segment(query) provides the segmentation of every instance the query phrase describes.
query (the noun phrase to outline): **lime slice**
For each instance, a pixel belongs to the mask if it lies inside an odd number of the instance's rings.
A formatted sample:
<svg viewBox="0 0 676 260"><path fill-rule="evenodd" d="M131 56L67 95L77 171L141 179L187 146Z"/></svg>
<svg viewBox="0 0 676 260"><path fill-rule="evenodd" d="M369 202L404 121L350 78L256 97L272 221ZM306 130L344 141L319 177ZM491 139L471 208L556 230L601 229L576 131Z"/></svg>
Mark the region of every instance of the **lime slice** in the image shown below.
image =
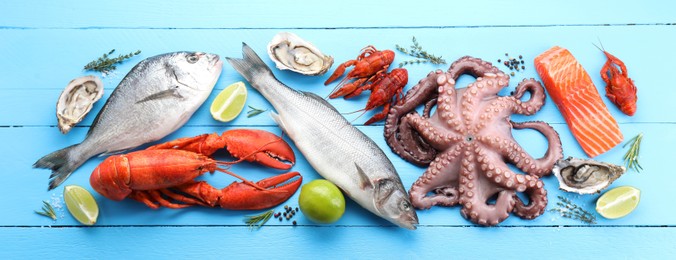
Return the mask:
<svg viewBox="0 0 676 260"><path fill-rule="evenodd" d="M69 185L64 187L64 199L67 207L72 216L81 223L85 225L95 225L99 212L99 208L94 198L87 190L82 187L75 185Z"/></svg>
<svg viewBox="0 0 676 260"><path fill-rule="evenodd" d="M304 215L313 222L326 224L335 222L341 218L345 210L345 200L340 190L334 184L326 180L320 179L318 180L314 180L302 186L299 198L299 206Z"/></svg>
<svg viewBox="0 0 676 260"><path fill-rule="evenodd" d="M612 219L622 218L632 212L637 206L640 200L640 190L630 186L621 186L606 192L597 200L596 207L596 211L605 218Z"/></svg>
<svg viewBox="0 0 676 260"><path fill-rule="evenodd" d="M247 90L245 85L242 81L231 84L220 92L211 104L210 111L214 119L223 122L228 122L236 118L240 114L244 107L247 97Z"/></svg>

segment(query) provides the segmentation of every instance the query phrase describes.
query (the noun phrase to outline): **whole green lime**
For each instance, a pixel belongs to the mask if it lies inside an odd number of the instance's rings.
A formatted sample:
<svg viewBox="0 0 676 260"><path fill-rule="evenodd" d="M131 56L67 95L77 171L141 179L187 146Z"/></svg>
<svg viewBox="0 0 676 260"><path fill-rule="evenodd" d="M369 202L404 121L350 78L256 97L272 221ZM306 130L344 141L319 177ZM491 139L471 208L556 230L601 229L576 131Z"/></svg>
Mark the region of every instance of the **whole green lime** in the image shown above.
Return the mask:
<svg viewBox="0 0 676 260"><path fill-rule="evenodd" d="M299 198L299 206L304 215L313 222L326 224L335 222L341 218L345 210L345 200L343 195L339 189L334 184L329 181L321 179L314 180L302 186Z"/></svg>

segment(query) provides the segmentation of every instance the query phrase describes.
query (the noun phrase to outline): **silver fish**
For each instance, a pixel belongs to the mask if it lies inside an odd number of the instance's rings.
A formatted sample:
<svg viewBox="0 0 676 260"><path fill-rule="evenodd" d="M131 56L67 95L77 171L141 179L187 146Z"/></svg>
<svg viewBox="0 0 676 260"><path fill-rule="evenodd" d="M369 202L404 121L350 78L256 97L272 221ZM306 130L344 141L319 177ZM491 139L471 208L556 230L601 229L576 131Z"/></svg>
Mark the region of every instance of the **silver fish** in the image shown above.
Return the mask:
<svg viewBox="0 0 676 260"><path fill-rule="evenodd" d="M370 139L347 121L335 108L322 98L313 93L296 91L283 84L276 79L269 68L248 45L243 44L243 59L226 58L233 67L256 89L268 100L279 114L272 113L273 118L282 129L293 141L312 166L321 176L334 183L356 202L373 213L401 227L415 229L418 222L417 214L410 204L410 200L394 167L381 149Z"/></svg>
<svg viewBox="0 0 676 260"><path fill-rule="evenodd" d="M223 63L218 55L199 52L174 52L151 57L140 62L129 72L115 89L96 117L83 142L51 153L38 160L32 167L52 169L49 186L50 190L61 184L68 176L90 158L99 154L111 154L131 149L146 143L161 139L181 127L209 96L220 75Z"/></svg>

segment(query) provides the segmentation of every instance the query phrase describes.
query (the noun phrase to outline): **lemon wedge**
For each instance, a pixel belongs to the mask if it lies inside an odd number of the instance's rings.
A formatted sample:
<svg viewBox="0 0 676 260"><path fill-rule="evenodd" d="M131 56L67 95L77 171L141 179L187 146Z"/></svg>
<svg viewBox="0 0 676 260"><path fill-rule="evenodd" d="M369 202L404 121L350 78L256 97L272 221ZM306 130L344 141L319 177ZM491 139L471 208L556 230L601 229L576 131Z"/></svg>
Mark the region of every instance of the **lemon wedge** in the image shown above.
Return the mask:
<svg viewBox="0 0 676 260"><path fill-rule="evenodd" d="M247 97L247 90L245 85L242 81L231 84L220 92L211 104L210 111L214 119L223 122L228 122L233 120L240 114L244 107Z"/></svg>
<svg viewBox="0 0 676 260"><path fill-rule="evenodd" d="M596 206L596 211L602 216L609 219L615 219L623 217L632 212L637 206L640 200L640 190L630 186L621 186L608 191L601 196L597 201Z"/></svg>
<svg viewBox="0 0 676 260"><path fill-rule="evenodd" d="M64 187L64 199L67 207L72 216L81 223L85 225L93 225L95 224L99 214L99 209L96 201L91 194L87 190L80 186L74 185L69 185Z"/></svg>

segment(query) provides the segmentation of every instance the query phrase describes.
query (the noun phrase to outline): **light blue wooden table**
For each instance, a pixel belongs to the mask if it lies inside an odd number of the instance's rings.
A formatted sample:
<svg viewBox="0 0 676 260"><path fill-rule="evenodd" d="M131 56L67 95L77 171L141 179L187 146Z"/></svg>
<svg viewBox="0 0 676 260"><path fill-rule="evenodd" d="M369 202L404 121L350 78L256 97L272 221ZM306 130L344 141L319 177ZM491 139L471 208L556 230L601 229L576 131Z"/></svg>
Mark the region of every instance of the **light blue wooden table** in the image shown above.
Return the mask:
<svg viewBox="0 0 676 260"><path fill-rule="evenodd" d="M457 3L331 1L277 1L270 3L259 1L109 1L105 3L74 1L4 1L0 3L0 145L1 180L0 189L0 258L147 258L167 257L246 258L429 258L436 256L464 259L521 258L551 258L568 259L665 258L676 254L676 213L674 199L673 149L676 145L673 64L676 60L676 4L672 1L464 1ZM118 67L115 74L104 78L105 100L132 66L145 57L178 50L193 50L217 53L224 57L240 57L242 41L262 55L272 36L281 31L291 31L312 42L339 63L354 58L362 47L371 44L381 49L394 49L395 44L408 45L415 35L424 48L451 61L468 54L494 62L508 53L525 57L527 70L518 72L502 95L510 92L523 77L537 77L532 64L533 57L556 44L568 48L587 70L601 93L605 93L598 73L606 58L591 44L601 39L606 49L624 60L639 89L638 112L632 118L622 114L604 98L626 138L645 133L641 156L643 173L628 172L611 186L632 185L642 190L641 203L633 213L617 221L600 218L597 225L589 225L548 212L531 222L512 216L495 228L479 227L461 217L457 207L419 211L420 225L415 232L398 228L348 201L345 216L333 225L315 225L301 215L297 216L298 226L274 220L253 233L242 222L243 216L258 213L199 208L151 210L134 201L114 202L94 193L102 212L95 227L85 227L76 222L65 209L59 209L57 222L33 213L44 200L60 200L63 186L47 192L48 171L30 168L37 159L50 152L81 141L104 102L98 102L89 116L67 136L56 129L55 101L70 79L87 74L81 67L114 47L120 53L142 49L142 55ZM227 125L211 119L207 106L222 88L242 79L227 63L212 95L187 124L164 140L242 127L282 132L266 114L251 118L242 115ZM514 121L541 120L549 122L561 135L565 156L585 157L550 98L541 111L532 117L514 116ZM363 126L368 114L354 123L380 146L396 166L407 189L425 170L405 162L392 153L382 137L383 125ZM289 86L326 96L331 88L322 85L327 76L307 77L275 69L275 75ZM592 211L598 195L581 196L560 191L555 177L544 177L551 209L560 194ZM535 157L544 153L546 140L531 130L513 133ZM91 190L88 176L103 158L92 159L76 171L64 184L78 184ZM255 181L278 172L242 163L233 169ZM448 66L410 65L408 89L430 71ZM343 113L363 108L367 95L353 100L329 100ZM302 172L306 182L319 177L297 150L298 161L293 169ZM625 149L617 147L595 159L621 164ZM251 88L247 104L264 109L271 106ZM220 174L204 177L217 187L226 186L232 179ZM297 206L297 194L284 204ZM395 64L409 58L398 52ZM272 66L267 55L262 58Z"/></svg>

